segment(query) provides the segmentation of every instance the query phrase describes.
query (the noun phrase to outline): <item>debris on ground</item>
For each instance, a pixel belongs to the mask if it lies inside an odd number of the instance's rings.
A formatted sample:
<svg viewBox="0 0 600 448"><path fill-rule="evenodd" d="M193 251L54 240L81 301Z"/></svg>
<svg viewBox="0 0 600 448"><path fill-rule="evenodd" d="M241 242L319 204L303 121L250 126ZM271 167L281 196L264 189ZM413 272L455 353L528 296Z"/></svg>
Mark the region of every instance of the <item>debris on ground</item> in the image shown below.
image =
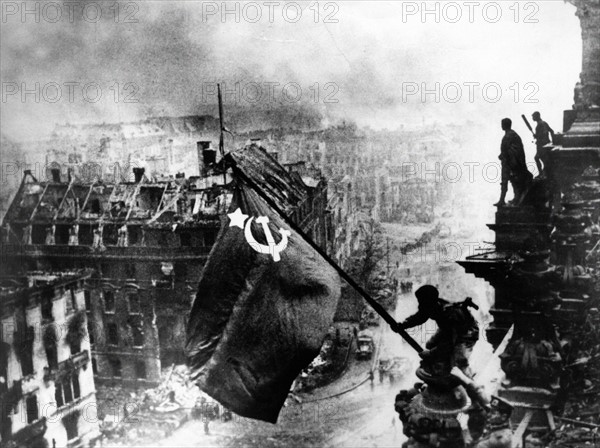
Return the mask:
<svg viewBox="0 0 600 448"><path fill-rule="evenodd" d="M184 365L172 365L162 371L162 381L157 387L150 389L127 390L120 387L100 386L97 391L100 425L104 439L109 441L111 447L146 446L154 442L165 438L200 411L206 413L204 407L211 409L211 415L215 418L226 415L227 411L223 409L191 381L188 368Z"/></svg>

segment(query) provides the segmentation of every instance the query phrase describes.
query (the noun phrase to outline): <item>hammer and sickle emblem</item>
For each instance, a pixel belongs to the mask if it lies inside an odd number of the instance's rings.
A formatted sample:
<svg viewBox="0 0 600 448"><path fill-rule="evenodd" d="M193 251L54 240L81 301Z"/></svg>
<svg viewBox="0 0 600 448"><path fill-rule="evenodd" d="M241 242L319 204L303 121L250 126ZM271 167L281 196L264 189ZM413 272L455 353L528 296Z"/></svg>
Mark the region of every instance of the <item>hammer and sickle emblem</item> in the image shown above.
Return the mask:
<svg viewBox="0 0 600 448"><path fill-rule="evenodd" d="M251 224L254 218L252 216L246 223L244 231L245 239L254 250L259 253L272 255L274 261L276 262L281 260L280 253L288 246L288 238L291 234L291 232L282 228L279 229L279 233L281 234L282 238L280 242L276 244L272 234L268 226L269 218L265 216L261 216L256 219L257 223L261 224L267 241L267 245L265 245L258 243L252 234L251 228Z"/></svg>

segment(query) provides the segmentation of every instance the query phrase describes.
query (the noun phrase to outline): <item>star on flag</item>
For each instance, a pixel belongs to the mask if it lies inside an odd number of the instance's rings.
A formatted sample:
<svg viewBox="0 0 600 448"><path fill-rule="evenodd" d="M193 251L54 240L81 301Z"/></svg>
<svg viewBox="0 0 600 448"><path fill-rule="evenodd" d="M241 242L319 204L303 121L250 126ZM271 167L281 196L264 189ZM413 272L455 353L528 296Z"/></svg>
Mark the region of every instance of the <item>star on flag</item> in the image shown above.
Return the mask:
<svg viewBox="0 0 600 448"><path fill-rule="evenodd" d="M233 213L227 214L230 219L229 227L238 227L241 229L245 228L244 227L244 223L248 215L243 214L240 208L238 207Z"/></svg>

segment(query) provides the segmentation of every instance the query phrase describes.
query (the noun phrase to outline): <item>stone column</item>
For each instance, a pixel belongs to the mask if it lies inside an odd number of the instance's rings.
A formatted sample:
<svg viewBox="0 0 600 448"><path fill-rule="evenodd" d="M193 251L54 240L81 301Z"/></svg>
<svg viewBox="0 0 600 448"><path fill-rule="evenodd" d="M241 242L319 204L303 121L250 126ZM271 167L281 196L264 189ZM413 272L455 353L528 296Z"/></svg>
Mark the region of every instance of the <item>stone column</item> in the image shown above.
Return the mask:
<svg viewBox="0 0 600 448"><path fill-rule="evenodd" d="M568 0L578 8L576 14L580 20L582 31L582 69L580 82L576 84L574 94L574 103L572 111L565 111L564 130L565 134L563 144L564 148L578 148L600 146L600 0Z"/></svg>
<svg viewBox="0 0 600 448"><path fill-rule="evenodd" d="M570 0L577 8L576 14L580 20L582 31L582 56L583 62L581 75L582 93L581 98L576 98L576 106L582 105L588 107L595 105L600 107L600 4L600 0Z"/></svg>

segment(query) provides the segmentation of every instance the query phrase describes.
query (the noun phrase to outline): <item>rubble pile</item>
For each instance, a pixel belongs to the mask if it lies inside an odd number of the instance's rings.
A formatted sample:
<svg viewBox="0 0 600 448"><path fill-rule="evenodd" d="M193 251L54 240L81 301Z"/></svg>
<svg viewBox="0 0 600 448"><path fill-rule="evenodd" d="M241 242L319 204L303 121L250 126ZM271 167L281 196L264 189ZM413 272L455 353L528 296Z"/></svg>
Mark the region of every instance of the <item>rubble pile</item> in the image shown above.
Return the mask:
<svg viewBox="0 0 600 448"><path fill-rule="evenodd" d="M103 386L98 388L99 406L101 422L101 430L104 438L109 440L111 446L144 446L151 442L167 437L189 419L190 413L194 406L202 400L213 401L190 380L188 368L183 365L173 366L163 370L162 381L158 387L152 389L127 392L120 388Z"/></svg>
<svg viewBox="0 0 600 448"><path fill-rule="evenodd" d="M562 413L556 417L556 430L552 435L552 439L549 448L567 447L580 448L592 446L600 442L600 402L598 398L600 394L600 314L597 307L589 309L585 323L574 339L580 342L572 361L567 366L565 370L568 388L565 392L567 398Z"/></svg>

